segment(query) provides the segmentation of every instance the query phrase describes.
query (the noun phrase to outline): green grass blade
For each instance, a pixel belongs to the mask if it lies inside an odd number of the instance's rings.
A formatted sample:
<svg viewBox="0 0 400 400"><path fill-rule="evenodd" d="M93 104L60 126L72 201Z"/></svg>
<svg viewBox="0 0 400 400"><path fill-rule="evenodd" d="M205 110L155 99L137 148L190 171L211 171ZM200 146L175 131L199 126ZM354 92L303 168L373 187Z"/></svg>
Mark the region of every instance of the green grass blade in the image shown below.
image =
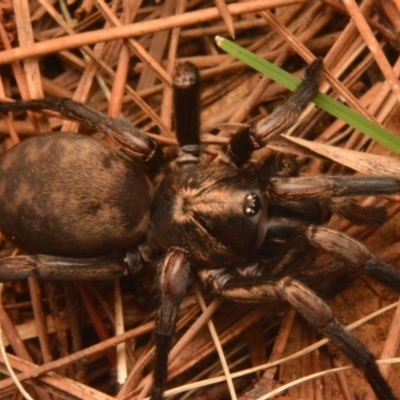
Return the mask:
<svg viewBox="0 0 400 400"><path fill-rule="evenodd" d="M400 155L400 138L390 132L379 125L367 119L355 111L327 95L320 93L314 97L313 102L322 109L373 139L395 153ZM216 39L217 45L223 50L251 67L257 71L267 76L276 82L290 90L295 91L301 83L301 80L271 63L265 60L236 44L224 38L217 36Z"/></svg>

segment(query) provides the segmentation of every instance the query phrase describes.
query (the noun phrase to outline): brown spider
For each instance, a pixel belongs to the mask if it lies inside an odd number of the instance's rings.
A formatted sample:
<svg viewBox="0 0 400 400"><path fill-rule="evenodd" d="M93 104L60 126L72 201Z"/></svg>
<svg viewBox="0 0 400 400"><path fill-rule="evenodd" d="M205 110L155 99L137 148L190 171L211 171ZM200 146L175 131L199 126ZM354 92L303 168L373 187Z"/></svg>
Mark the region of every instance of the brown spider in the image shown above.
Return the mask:
<svg viewBox="0 0 400 400"><path fill-rule="evenodd" d="M375 207L363 208L345 197L400 193L400 181L397 177L298 176L296 163L287 157L272 156L256 167L250 161L251 155L293 125L306 105L318 91L318 78L323 63L319 60L307 67L305 80L293 96L268 117L234 134L227 147L214 162L204 161L199 137L198 72L192 64L178 64L173 75L174 83L177 135L180 146L168 152L168 158L158 145L125 120L110 118L84 105L68 99L48 99L0 104L0 112L50 109L74 120L90 125L112 137L122 148L117 150L87 136L64 133L49 133L23 142L4 155L0 161L0 229L6 238L29 254L0 260L0 279L4 281L24 278L33 275L45 280L88 280L105 279L157 266L156 278L161 297L155 332L156 350L152 400L162 399L167 377L168 355L174 333L179 306L188 289L192 275L217 294L233 301L249 303L288 302L308 321L340 348L363 373L379 400L395 399L393 392L381 374L373 357L364 346L346 331L323 300L309 288L338 275L356 272L370 276L400 292L400 271L377 258L362 243L343 233L324 226L333 212L356 223L377 224L384 220L385 209ZM335 260L325 265L315 265L315 249L330 253Z"/></svg>

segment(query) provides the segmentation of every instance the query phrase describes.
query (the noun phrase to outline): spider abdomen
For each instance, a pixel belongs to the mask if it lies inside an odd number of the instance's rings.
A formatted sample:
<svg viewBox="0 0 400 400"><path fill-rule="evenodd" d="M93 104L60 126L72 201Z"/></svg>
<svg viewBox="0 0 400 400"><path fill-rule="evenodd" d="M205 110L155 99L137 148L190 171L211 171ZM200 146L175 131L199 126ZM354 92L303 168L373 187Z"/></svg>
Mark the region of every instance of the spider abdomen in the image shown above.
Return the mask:
<svg viewBox="0 0 400 400"><path fill-rule="evenodd" d="M119 152L101 142L83 135L61 133L42 135L23 142L4 155L0 161L0 230L6 238L25 251L62 256L83 257L97 256L128 248L135 245L144 232L148 222L148 205L152 199L150 185L143 171Z"/></svg>

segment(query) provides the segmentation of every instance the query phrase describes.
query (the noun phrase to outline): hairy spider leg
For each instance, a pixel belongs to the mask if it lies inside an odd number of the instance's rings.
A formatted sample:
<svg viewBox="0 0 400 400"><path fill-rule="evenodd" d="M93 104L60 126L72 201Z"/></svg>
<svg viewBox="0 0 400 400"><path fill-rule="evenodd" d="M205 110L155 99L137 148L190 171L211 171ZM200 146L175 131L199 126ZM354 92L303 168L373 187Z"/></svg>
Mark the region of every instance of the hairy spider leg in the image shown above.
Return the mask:
<svg viewBox="0 0 400 400"><path fill-rule="evenodd" d="M133 158L141 161L148 162L153 169L157 169L163 161L162 151L155 141L145 135L137 128L123 118L112 118L86 105L68 98L45 98L25 102L5 103L0 103L0 113L16 111L38 111L49 110L57 112L65 117L92 127L95 129L108 135L117 143L123 146L123 151Z"/></svg>
<svg viewBox="0 0 400 400"><path fill-rule="evenodd" d="M151 396L151 400L159 400L163 399L163 391L167 380L168 362L168 356L173 338L175 333L177 317L180 305L186 294L188 288L190 271L189 253L184 249L173 247L168 252L161 266L160 271L161 305L156 320L156 327L155 331L156 343L156 349L152 391Z"/></svg>
<svg viewBox="0 0 400 400"><path fill-rule="evenodd" d="M364 196L373 195L375 196L397 194L400 192L400 180L394 177L374 177L344 176L340 177L318 176L310 177L273 177L266 182L266 191L271 199L287 201L309 200L326 201L329 209L339 216L344 218L355 224L366 224L372 226L380 226L386 219L386 210L384 206L370 206L364 207L347 198L341 198L348 196Z"/></svg>
<svg viewBox="0 0 400 400"><path fill-rule="evenodd" d="M74 258L44 255L24 255L0 259L0 282L12 281L24 279L33 276L41 280L48 281L83 281L87 280L92 281L111 280L124 275L132 274L136 274L142 266L141 258L138 251L131 250L125 254L121 253L117 253L100 257L86 258Z"/></svg>
<svg viewBox="0 0 400 400"><path fill-rule="evenodd" d="M354 176L309 176L305 177L299 177L287 178L273 177L267 183L267 191L272 198L281 198L287 200L328 200L333 197L346 196L364 196L372 194L376 196L395 194L400 193L400 180L394 177Z"/></svg>
<svg viewBox="0 0 400 400"><path fill-rule="evenodd" d="M323 68L323 64L321 59L317 59L308 66L305 70L305 75L304 79L296 91L292 94L290 98L277 108L268 116L253 124L248 127L241 130L232 136L228 147L227 154L236 165L240 167L248 161L254 151L265 146L271 141L286 131L296 123L299 117L309 103L318 92L320 74Z"/></svg>
<svg viewBox="0 0 400 400"><path fill-rule="evenodd" d="M272 277L243 277L235 275L233 279L229 271L225 270L226 276L223 276L223 272L211 274L206 270L201 270L198 274L206 285L211 285L217 293L226 298L237 302L254 303L284 301L290 304L310 323L317 328L326 336L361 370L379 400L397 400L392 390L381 374L373 356L363 345L348 332L334 316L329 306L314 292L298 280L286 277L274 281ZM342 268L346 272L354 272L363 273L400 292L400 272L394 267L385 263L370 252L366 246L346 234L324 227L311 226L306 229L302 237L313 247L319 248L331 254L343 262L338 264L338 268ZM275 261L276 265L267 266L272 270L281 270L290 269L290 265L278 265L293 262L293 257L283 256ZM294 240L298 240L297 236Z"/></svg>
<svg viewBox="0 0 400 400"><path fill-rule="evenodd" d="M200 145L200 78L198 69L192 63L186 62L184 63L176 63L172 76L173 81L174 111L176 131L176 135L180 146L191 145Z"/></svg>
<svg viewBox="0 0 400 400"><path fill-rule="evenodd" d="M157 315L155 332L156 348L152 390L151 395L152 400L163 400L163 392L167 381L168 363L168 356L175 331L178 312L181 302L186 294L189 283L190 266L189 261L189 251L176 247L170 247L161 267L158 279L161 292L160 308ZM194 162L197 163L198 146L200 142L200 80L198 70L192 63L176 63L172 76L176 130L177 138L183 154L180 157L180 169Z"/></svg>

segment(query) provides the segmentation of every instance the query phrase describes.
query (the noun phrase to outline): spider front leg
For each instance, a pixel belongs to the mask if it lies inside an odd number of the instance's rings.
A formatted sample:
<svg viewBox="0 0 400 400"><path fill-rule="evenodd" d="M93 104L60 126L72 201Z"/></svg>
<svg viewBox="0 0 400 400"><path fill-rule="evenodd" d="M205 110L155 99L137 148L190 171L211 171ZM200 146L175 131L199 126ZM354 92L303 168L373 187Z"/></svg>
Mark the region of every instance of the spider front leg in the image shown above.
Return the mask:
<svg viewBox="0 0 400 400"><path fill-rule="evenodd" d="M152 392L151 397L152 400L159 400L163 399L163 393L167 379L168 363L168 355L175 332L177 317L180 305L183 299L186 294L189 282L189 271L190 273L189 255L186 250L176 247L172 247L168 252L161 267L160 281L161 297L161 305L157 316L155 333L156 345L156 350Z"/></svg>
<svg viewBox="0 0 400 400"><path fill-rule="evenodd" d="M357 367L363 371L365 377L379 400L397 400L391 388L381 374L373 356L363 345L348 332L334 316L330 308L317 294L297 280L286 277L276 281L260 278L235 276L232 280L228 270L224 274L222 270L215 274L204 270L199 273L200 278L208 284L212 285L220 295L233 301L247 303L278 302L285 301L292 305L306 320L317 328L335 344L353 363Z"/></svg>
<svg viewBox="0 0 400 400"><path fill-rule="evenodd" d="M376 196L396 194L400 193L400 181L397 177L383 176L376 177L372 176L368 177L352 176L316 176L306 177L274 177L266 181L265 186L265 191L270 198L280 201L316 200L321 201L326 201L331 211L340 216L356 224L366 224L372 226L380 226L386 219L386 209L381 206L375 206L365 207L360 205L345 197L350 196L365 196L372 195Z"/></svg>
<svg viewBox="0 0 400 400"><path fill-rule="evenodd" d="M308 104L318 92L319 79L323 66L322 59L317 59L306 68L304 80L298 88L287 101L277 108L268 116L233 135L228 146L227 154L236 165L240 167L248 161L254 151L267 145L267 143L282 134L294 125Z"/></svg>

